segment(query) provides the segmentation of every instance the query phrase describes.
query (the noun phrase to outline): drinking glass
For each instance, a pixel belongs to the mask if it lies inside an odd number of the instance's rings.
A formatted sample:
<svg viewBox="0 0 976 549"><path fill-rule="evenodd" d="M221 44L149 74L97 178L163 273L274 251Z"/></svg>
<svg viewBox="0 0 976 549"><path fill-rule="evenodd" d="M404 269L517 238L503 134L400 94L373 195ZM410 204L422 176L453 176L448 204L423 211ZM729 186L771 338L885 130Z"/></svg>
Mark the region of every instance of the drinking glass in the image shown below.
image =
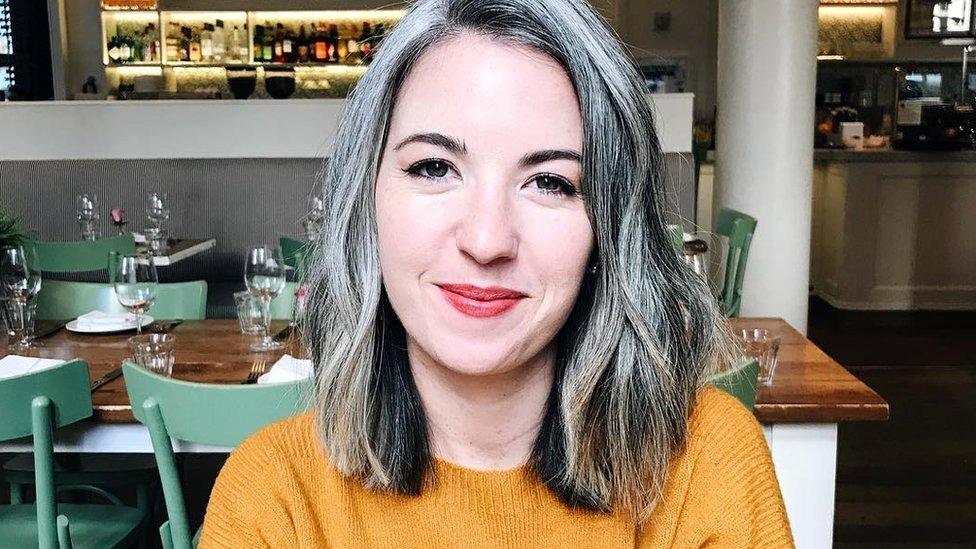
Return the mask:
<svg viewBox="0 0 976 549"><path fill-rule="evenodd" d="M280 349L284 347L284 343L273 341L270 332L270 305L272 300L278 296L285 286L285 265L279 249L266 246L254 247L248 252L245 264L245 283L251 294L261 301L262 309L262 338L251 345L251 350L262 351Z"/></svg>
<svg viewBox="0 0 976 549"><path fill-rule="evenodd" d="M99 234L98 219L99 221L98 202L97 194L91 193L83 193L76 196L76 212L80 227L82 239L87 240L94 240L98 238Z"/></svg>
<svg viewBox="0 0 976 549"><path fill-rule="evenodd" d="M748 358L758 360L758 384L767 385L772 383L774 373L776 368L778 351L780 346L781 337L774 334L768 329L756 328L740 329L736 335L744 355Z"/></svg>
<svg viewBox="0 0 976 549"><path fill-rule="evenodd" d="M174 361L175 335L154 333L134 336L128 339L129 347L133 354L133 358L138 365L152 372L171 377Z"/></svg>
<svg viewBox="0 0 976 549"><path fill-rule="evenodd" d="M19 350L29 349L32 345L33 325L33 299L41 288L41 273L34 248L27 248L27 252L22 246L5 246L0 249L0 294L8 300L6 314L8 325L13 336L10 340L10 347Z"/></svg>
<svg viewBox="0 0 976 549"><path fill-rule="evenodd" d="M158 282L158 275L152 256L142 257L131 255L119 257L114 267L115 271L114 286L119 303L129 311L136 315L137 333L141 335L142 314L150 308L155 300Z"/></svg>
<svg viewBox="0 0 976 549"><path fill-rule="evenodd" d="M154 228L160 228L165 221L169 218L170 213L168 197L167 193L157 192L151 192L147 197L146 214L148 219Z"/></svg>
<svg viewBox="0 0 976 549"><path fill-rule="evenodd" d="M242 334L256 334L262 332L263 318L263 305L251 292L246 290L234 293L235 303Z"/></svg>
<svg viewBox="0 0 976 549"><path fill-rule="evenodd" d="M156 256L166 255L165 254L168 248L168 231L165 229L157 227L150 227L144 230L144 234L148 250L151 255Z"/></svg>

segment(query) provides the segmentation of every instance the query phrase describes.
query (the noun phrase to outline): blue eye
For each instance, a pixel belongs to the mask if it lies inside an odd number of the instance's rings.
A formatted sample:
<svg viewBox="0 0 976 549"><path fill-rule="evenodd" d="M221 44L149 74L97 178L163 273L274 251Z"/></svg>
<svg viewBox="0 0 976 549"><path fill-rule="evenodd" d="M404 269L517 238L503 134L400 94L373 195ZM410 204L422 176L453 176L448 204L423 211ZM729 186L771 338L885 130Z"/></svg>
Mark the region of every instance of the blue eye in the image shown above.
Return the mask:
<svg viewBox="0 0 976 549"><path fill-rule="evenodd" d="M445 161L437 159L427 159L415 163L403 171L408 174L416 177L420 177L428 179L441 179L445 177L451 169L451 166Z"/></svg>

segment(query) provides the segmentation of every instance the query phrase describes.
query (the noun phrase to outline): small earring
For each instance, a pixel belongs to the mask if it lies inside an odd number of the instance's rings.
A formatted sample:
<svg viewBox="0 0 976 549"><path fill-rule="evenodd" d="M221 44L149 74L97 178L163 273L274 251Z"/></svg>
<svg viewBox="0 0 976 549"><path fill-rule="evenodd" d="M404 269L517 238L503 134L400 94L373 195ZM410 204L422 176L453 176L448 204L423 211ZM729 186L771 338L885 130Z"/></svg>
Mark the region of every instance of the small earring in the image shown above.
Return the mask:
<svg viewBox="0 0 976 549"><path fill-rule="evenodd" d="M595 274L598 272L599 268L599 262L595 262L590 266L589 270L588 268L590 274Z"/></svg>

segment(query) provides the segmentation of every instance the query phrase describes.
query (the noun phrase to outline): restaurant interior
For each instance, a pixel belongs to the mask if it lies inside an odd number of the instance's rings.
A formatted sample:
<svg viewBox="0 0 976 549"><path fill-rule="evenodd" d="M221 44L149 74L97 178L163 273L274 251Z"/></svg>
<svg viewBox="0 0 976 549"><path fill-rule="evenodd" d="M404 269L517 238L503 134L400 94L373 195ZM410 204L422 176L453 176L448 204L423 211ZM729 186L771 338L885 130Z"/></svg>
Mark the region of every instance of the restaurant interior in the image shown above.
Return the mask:
<svg viewBox="0 0 976 549"><path fill-rule="evenodd" d="M98 532L72 531L74 541L108 533L138 546L160 546L160 530L176 539L197 533L217 473L233 447L264 424L302 409L297 387L308 387L313 368L296 327L308 289L302 277L326 214L321 177L346 98L404 12L404 4L372 0L0 0L0 367L0 535L41 522L43 508L103 507ZM675 253L707 280L741 347L743 367L711 381L755 413L769 446L797 548L957 548L976 547L976 240L976 14L973 0L591 0L629 49L644 78L661 142ZM33 386L57 387L57 413L39 428ZM35 504L37 516L4 515L4 508Z"/></svg>

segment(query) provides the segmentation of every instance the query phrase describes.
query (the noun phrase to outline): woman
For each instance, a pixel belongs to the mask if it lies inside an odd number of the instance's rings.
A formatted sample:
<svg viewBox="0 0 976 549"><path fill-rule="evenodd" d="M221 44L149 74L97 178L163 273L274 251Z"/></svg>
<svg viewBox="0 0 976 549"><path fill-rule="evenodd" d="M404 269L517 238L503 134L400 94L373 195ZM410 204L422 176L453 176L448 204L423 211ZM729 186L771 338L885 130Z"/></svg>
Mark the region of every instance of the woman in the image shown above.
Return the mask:
<svg viewBox="0 0 976 549"><path fill-rule="evenodd" d="M205 519L202 546L337 547L790 547L793 542L762 430L747 409L703 380L730 365L726 331L705 283L681 265L662 222L661 154L641 80L605 22L582 0L420 0L384 40L375 60L348 100L325 177L328 215L313 273L304 328L316 367L317 399L311 412L264 428L234 451L218 478Z"/></svg>

